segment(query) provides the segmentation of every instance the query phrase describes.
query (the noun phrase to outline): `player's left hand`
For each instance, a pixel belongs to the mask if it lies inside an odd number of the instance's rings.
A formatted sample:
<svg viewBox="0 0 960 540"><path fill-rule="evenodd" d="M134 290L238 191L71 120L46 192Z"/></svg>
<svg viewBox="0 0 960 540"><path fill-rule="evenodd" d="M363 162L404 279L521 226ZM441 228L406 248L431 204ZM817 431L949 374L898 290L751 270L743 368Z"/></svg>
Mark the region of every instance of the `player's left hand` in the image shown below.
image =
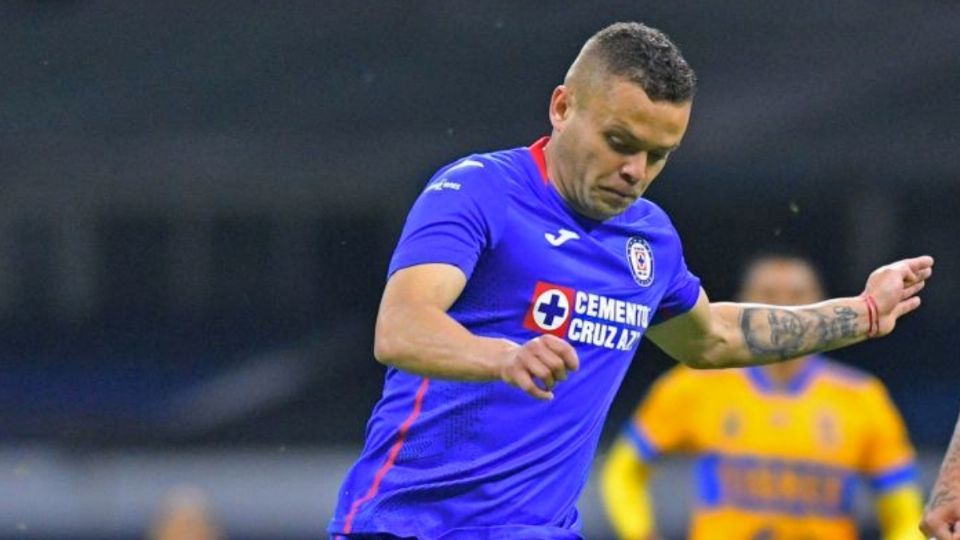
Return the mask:
<svg viewBox="0 0 960 540"><path fill-rule="evenodd" d="M923 519L920 525L920 530L929 538L939 540L960 540L960 499L949 487L938 481L934 488L931 498L924 513Z"/></svg>
<svg viewBox="0 0 960 540"><path fill-rule="evenodd" d="M921 302L920 297L916 295L921 291L932 274L934 259L928 255L914 258L905 259L880 267L870 274L863 295L871 295L876 303L879 320L877 336L884 336L893 331L898 318L918 308Z"/></svg>

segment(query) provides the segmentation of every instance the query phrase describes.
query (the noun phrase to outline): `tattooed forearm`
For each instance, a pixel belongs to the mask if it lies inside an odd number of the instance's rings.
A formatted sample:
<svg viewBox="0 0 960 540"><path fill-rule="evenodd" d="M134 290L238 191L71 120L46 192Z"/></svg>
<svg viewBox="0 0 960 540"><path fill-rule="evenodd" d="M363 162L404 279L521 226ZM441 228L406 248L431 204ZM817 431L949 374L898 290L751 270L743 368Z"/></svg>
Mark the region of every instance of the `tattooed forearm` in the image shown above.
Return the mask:
<svg viewBox="0 0 960 540"><path fill-rule="evenodd" d="M960 418L955 429L945 456L942 463L928 507L928 512L940 506L954 503L958 498L957 493L960 489Z"/></svg>
<svg viewBox="0 0 960 540"><path fill-rule="evenodd" d="M797 351L801 350L805 335L808 329L798 314L786 310L770 308L744 308L741 320L741 328L745 341L753 356L761 357L789 358L797 355ZM762 324L765 318L766 326Z"/></svg>
<svg viewBox="0 0 960 540"><path fill-rule="evenodd" d="M931 511L941 506L955 502L957 500L957 496L951 491L949 487L936 489L927 506L927 510Z"/></svg>
<svg viewBox="0 0 960 540"><path fill-rule="evenodd" d="M821 342L825 343L829 343L837 340L853 338L857 336L857 320L859 317L855 310L846 306L837 306L833 308L833 317L824 316L817 313L818 321L818 331L820 335Z"/></svg>
<svg viewBox="0 0 960 540"><path fill-rule="evenodd" d="M960 468L960 423L958 423L945 457L941 466L941 473L958 473L957 469Z"/></svg>
<svg viewBox="0 0 960 540"><path fill-rule="evenodd" d="M847 306L824 307L795 309L768 307L743 307L740 319L740 325L744 340L753 357L757 359L778 359L783 360L837 347L858 336L858 322L859 316L855 310Z"/></svg>

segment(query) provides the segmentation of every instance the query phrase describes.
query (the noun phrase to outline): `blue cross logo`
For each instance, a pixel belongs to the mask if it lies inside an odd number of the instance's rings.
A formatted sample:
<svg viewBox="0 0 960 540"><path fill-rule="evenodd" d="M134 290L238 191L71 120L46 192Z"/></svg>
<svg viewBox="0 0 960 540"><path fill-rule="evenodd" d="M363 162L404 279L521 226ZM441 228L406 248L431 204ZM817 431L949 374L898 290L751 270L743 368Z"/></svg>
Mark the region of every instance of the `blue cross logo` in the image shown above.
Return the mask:
<svg viewBox="0 0 960 540"><path fill-rule="evenodd" d="M568 303L566 297L554 290L555 291L546 291L538 300L538 304L536 311L540 316L538 322L540 326L548 330L552 330L562 325L568 310ZM549 294L549 299L544 298Z"/></svg>

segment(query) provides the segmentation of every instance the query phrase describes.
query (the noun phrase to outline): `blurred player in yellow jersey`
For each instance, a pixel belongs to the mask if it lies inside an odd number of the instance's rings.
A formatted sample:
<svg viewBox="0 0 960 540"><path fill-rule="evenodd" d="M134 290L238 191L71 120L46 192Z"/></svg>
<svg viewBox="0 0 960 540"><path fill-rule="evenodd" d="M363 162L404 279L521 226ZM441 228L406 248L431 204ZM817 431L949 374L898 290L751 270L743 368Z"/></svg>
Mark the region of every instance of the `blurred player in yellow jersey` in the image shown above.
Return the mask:
<svg viewBox="0 0 960 540"><path fill-rule="evenodd" d="M696 503L690 525L690 540L845 540L858 538L853 513L854 494L861 476L871 484L884 540L921 539L918 529L922 503L916 480L913 451L900 417L880 380L817 355L768 366L700 372L679 366L657 380L610 453L602 475L602 493L607 512L618 535L625 539L658 539L647 483L652 462L659 454L681 452L696 455ZM740 288L741 301L777 304L807 304L822 299L821 283L813 267L802 258L775 253L755 258L746 268Z"/></svg>

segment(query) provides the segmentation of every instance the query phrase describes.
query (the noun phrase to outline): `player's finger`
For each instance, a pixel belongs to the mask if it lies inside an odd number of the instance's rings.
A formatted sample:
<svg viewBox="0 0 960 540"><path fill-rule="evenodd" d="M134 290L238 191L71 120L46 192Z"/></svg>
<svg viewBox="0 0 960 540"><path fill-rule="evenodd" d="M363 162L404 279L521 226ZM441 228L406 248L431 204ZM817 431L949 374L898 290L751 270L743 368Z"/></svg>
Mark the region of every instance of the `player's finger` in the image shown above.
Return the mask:
<svg viewBox="0 0 960 540"><path fill-rule="evenodd" d="M522 372L517 374L514 380L515 383L518 387L529 395L537 399L548 401L553 399L554 395L551 391L543 390L535 384L529 374Z"/></svg>
<svg viewBox="0 0 960 540"><path fill-rule="evenodd" d="M921 256L898 261L898 263L909 268L911 272L916 273L933 266L934 262L933 258L929 256Z"/></svg>
<svg viewBox="0 0 960 540"><path fill-rule="evenodd" d="M907 283L911 283L915 282L919 280L918 275L919 270L915 270L910 264L903 263L905 264L899 264L894 267L896 271L900 274L902 279Z"/></svg>
<svg viewBox="0 0 960 540"><path fill-rule="evenodd" d="M905 285L912 285L921 282L925 281L931 277L932 273L932 269L928 268L914 273L903 276L903 281Z"/></svg>
<svg viewBox="0 0 960 540"><path fill-rule="evenodd" d="M953 534L947 526L944 526L936 530L931 533L928 533L931 540L953 540Z"/></svg>
<svg viewBox="0 0 960 540"><path fill-rule="evenodd" d="M917 272L917 276L919 281L923 281L928 279L932 276L933 270L932 268L926 268Z"/></svg>
<svg viewBox="0 0 960 540"><path fill-rule="evenodd" d="M555 380L559 382L567 379L567 368L564 361L561 357L545 346L543 349L537 352L537 356L544 365L550 369Z"/></svg>
<svg viewBox="0 0 960 540"><path fill-rule="evenodd" d="M950 526L946 522L933 523L929 520L925 520L921 524L920 528L924 535L937 540L952 540L952 534Z"/></svg>
<svg viewBox="0 0 960 540"><path fill-rule="evenodd" d="M932 268L933 263L933 259L928 256L902 260L898 265L907 279L915 280L919 279L919 275L923 272Z"/></svg>
<svg viewBox="0 0 960 540"><path fill-rule="evenodd" d="M916 257L915 258L905 259L902 262L906 263L909 266L915 271L919 271L923 269L932 267L934 265L934 261L933 257L926 255L922 256Z"/></svg>
<svg viewBox="0 0 960 540"><path fill-rule="evenodd" d="M918 296L913 296L899 303L895 309L895 316L898 318L915 310L921 305L921 298Z"/></svg>
<svg viewBox="0 0 960 540"><path fill-rule="evenodd" d="M561 358L553 353L543 359L550 369L553 377L558 382L562 382L567 380L567 369L565 364Z"/></svg>
<svg viewBox="0 0 960 540"><path fill-rule="evenodd" d="M902 294L901 299L906 299L913 296L923 289L925 285L925 281L921 281L913 285L905 288Z"/></svg>
<svg viewBox="0 0 960 540"><path fill-rule="evenodd" d="M932 538L947 540L952 540L955 528L953 521L942 513L932 514L927 513L920 522L920 530L923 531L923 534ZM959 528L956 532L960 532Z"/></svg>
<svg viewBox="0 0 960 540"><path fill-rule="evenodd" d="M565 380L566 376L563 363L549 348L545 343L547 336L540 336L527 343L518 357L519 362L524 369L543 382L543 386L550 390L556 385L557 381Z"/></svg>
<svg viewBox="0 0 960 540"><path fill-rule="evenodd" d="M525 363L525 367L528 372L529 373L541 381L547 390L551 390L555 385L555 379L552 370L544 364L539 356L531 356Z"/></svg>
<svg viewBox="0 0 960 540"><path fill-rule="evenodd" d="M563 360L568 370L575 371L579 368L579 359L574 347L564 340L548 334L543 336L545 338L543 343Z"/></svg>

